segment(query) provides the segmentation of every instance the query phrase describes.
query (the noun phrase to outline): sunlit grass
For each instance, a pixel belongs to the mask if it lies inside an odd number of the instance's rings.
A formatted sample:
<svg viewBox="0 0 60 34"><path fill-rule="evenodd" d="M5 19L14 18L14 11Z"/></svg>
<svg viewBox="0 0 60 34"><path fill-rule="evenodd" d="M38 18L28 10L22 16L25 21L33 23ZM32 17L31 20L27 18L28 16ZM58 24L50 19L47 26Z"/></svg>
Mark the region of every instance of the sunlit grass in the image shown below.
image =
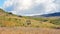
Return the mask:
<svg viewBox="0 0 60 34"><path fill-rule="evenodd" d="M49 28L56 27L54 26L60 25L60 19L58 18L59 19L53 18L43 18L45 17L41 18L43 17L37 18L29 17L25 16L21 16L15 15L14 14L2 11L0 11L0 15L1 13L0 18L0 26L3 27L19 27L17 26L22 27L22 26L25 27L38 27L42 28L40 27L44 28L44 27ZM57 22L57 23L56 24L56 22Z"/></svg>

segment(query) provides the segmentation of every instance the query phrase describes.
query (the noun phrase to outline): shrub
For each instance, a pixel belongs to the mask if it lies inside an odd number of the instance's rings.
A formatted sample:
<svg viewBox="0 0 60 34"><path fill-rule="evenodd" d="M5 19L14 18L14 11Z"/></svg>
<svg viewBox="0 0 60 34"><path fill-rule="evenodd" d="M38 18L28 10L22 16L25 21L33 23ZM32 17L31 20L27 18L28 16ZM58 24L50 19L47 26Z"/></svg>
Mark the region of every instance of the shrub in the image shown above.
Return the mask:
<svg viewBox="0 0 60 34"><path fill-rule="evenodd" d="M10 11L8 14L12 14Z"/></svg>
<svg viewBox="0 0 60 34"><path fill-rule="evenodd" d="M2 25L4 24L0 22L0 27L7 27L4 25Z"/></svg>
<svg viewBox="0 0 60 34"><path fill-rule="evenodd" d="M30 22L32 21L28 20L26 21L27 25L30 25L32 23Z"/></svg>
<svg viewBox="0 0 60 34"><path fill-rule="evenodd" d="M47 22L49 20L42 20L43 22Z"/></svg>
<svg viewBox="0 0 60 34"><path fill-rule="evenodd" d="M18 17L22 17L20 14Z"/></svg>
<svg viewBox="0 0 60 34"><path fill-rule="evenodd" d="M55 25L60 25L60 19L56 19L54 20L50 20L50 23L57 24Z"/></svg>
<svg viewBox="0 0 60 34"><path fill-rule="evenodd" d="M57 29L60 29L60 27L59 26L55 27L57 26L51 28Z"/></svg>

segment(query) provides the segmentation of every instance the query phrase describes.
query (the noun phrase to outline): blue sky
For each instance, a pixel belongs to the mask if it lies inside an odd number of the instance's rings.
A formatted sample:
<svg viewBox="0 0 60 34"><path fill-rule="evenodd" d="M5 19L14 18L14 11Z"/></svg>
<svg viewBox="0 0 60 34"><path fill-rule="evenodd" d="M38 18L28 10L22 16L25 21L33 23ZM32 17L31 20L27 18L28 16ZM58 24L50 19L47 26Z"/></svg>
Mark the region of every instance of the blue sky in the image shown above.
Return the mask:
<svg viewBox="0 0 60 34"><path fill-rule="evenodd" d="M0 0L0 8L2 8L7 11L10 12L12 12L14 14L27 16L37 15L46 14L57 12L60 12L60 0Z"/></svg>
<svg viewBox="0 0 60 34"><path fill-rule="evenodd" d="M2 7L4 3L5 0L0 0L0 7Z"/></svg>

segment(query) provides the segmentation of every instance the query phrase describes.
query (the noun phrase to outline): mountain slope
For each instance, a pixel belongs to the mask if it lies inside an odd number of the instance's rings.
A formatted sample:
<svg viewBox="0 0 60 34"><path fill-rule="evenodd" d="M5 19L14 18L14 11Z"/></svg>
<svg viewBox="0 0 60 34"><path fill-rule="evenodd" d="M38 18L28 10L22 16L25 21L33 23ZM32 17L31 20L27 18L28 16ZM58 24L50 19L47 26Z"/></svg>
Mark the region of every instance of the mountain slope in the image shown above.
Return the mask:
<svg viewBox="0 0 60 34"><path fill-rule="evenodd" d="M57 26L54 24L48 22L50 21L46 21L46 22L39 20L41 21L37 20L36 20L32 18L33 19L29 18L25 18L24 16L20 16L12 14L13 13L5 12L4 10L0 9L0 27L45 27L49 28Z"/></svg>
<svg viewBox="0 0 60 34"><path fill-rule="evenodd" d="M45 17L60 17L60 12L56 12L56 13L47 14L39 15L31 16L36 18Z"/></svg>
<svg viewBox="0 0 60 34"><path fill-rule="evenodd" d="M60 16L60 12L56 12L57 13L46 14L41 16L49 17Z"/></svg>

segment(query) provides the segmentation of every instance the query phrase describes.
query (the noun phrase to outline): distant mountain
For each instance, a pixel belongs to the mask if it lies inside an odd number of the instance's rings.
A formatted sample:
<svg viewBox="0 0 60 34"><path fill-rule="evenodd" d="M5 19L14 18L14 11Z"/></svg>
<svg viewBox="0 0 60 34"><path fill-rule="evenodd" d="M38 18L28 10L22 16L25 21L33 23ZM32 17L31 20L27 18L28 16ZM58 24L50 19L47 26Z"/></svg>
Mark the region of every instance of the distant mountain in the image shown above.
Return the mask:
<svg viewBox="0 0 60 34"><path fill-rule="evenodd" d="M49 17L60 16L60 12L56 12L57 13L46 14L40 16Z"/></svg>
<svg viewBox="0 0 60 34"><path fill-rule="evenodd" d="M34 17L39 17L37 18L44 17L60 17L60 12L56 12L56 13L47 14L39 15L31 16Z"/></svg>

